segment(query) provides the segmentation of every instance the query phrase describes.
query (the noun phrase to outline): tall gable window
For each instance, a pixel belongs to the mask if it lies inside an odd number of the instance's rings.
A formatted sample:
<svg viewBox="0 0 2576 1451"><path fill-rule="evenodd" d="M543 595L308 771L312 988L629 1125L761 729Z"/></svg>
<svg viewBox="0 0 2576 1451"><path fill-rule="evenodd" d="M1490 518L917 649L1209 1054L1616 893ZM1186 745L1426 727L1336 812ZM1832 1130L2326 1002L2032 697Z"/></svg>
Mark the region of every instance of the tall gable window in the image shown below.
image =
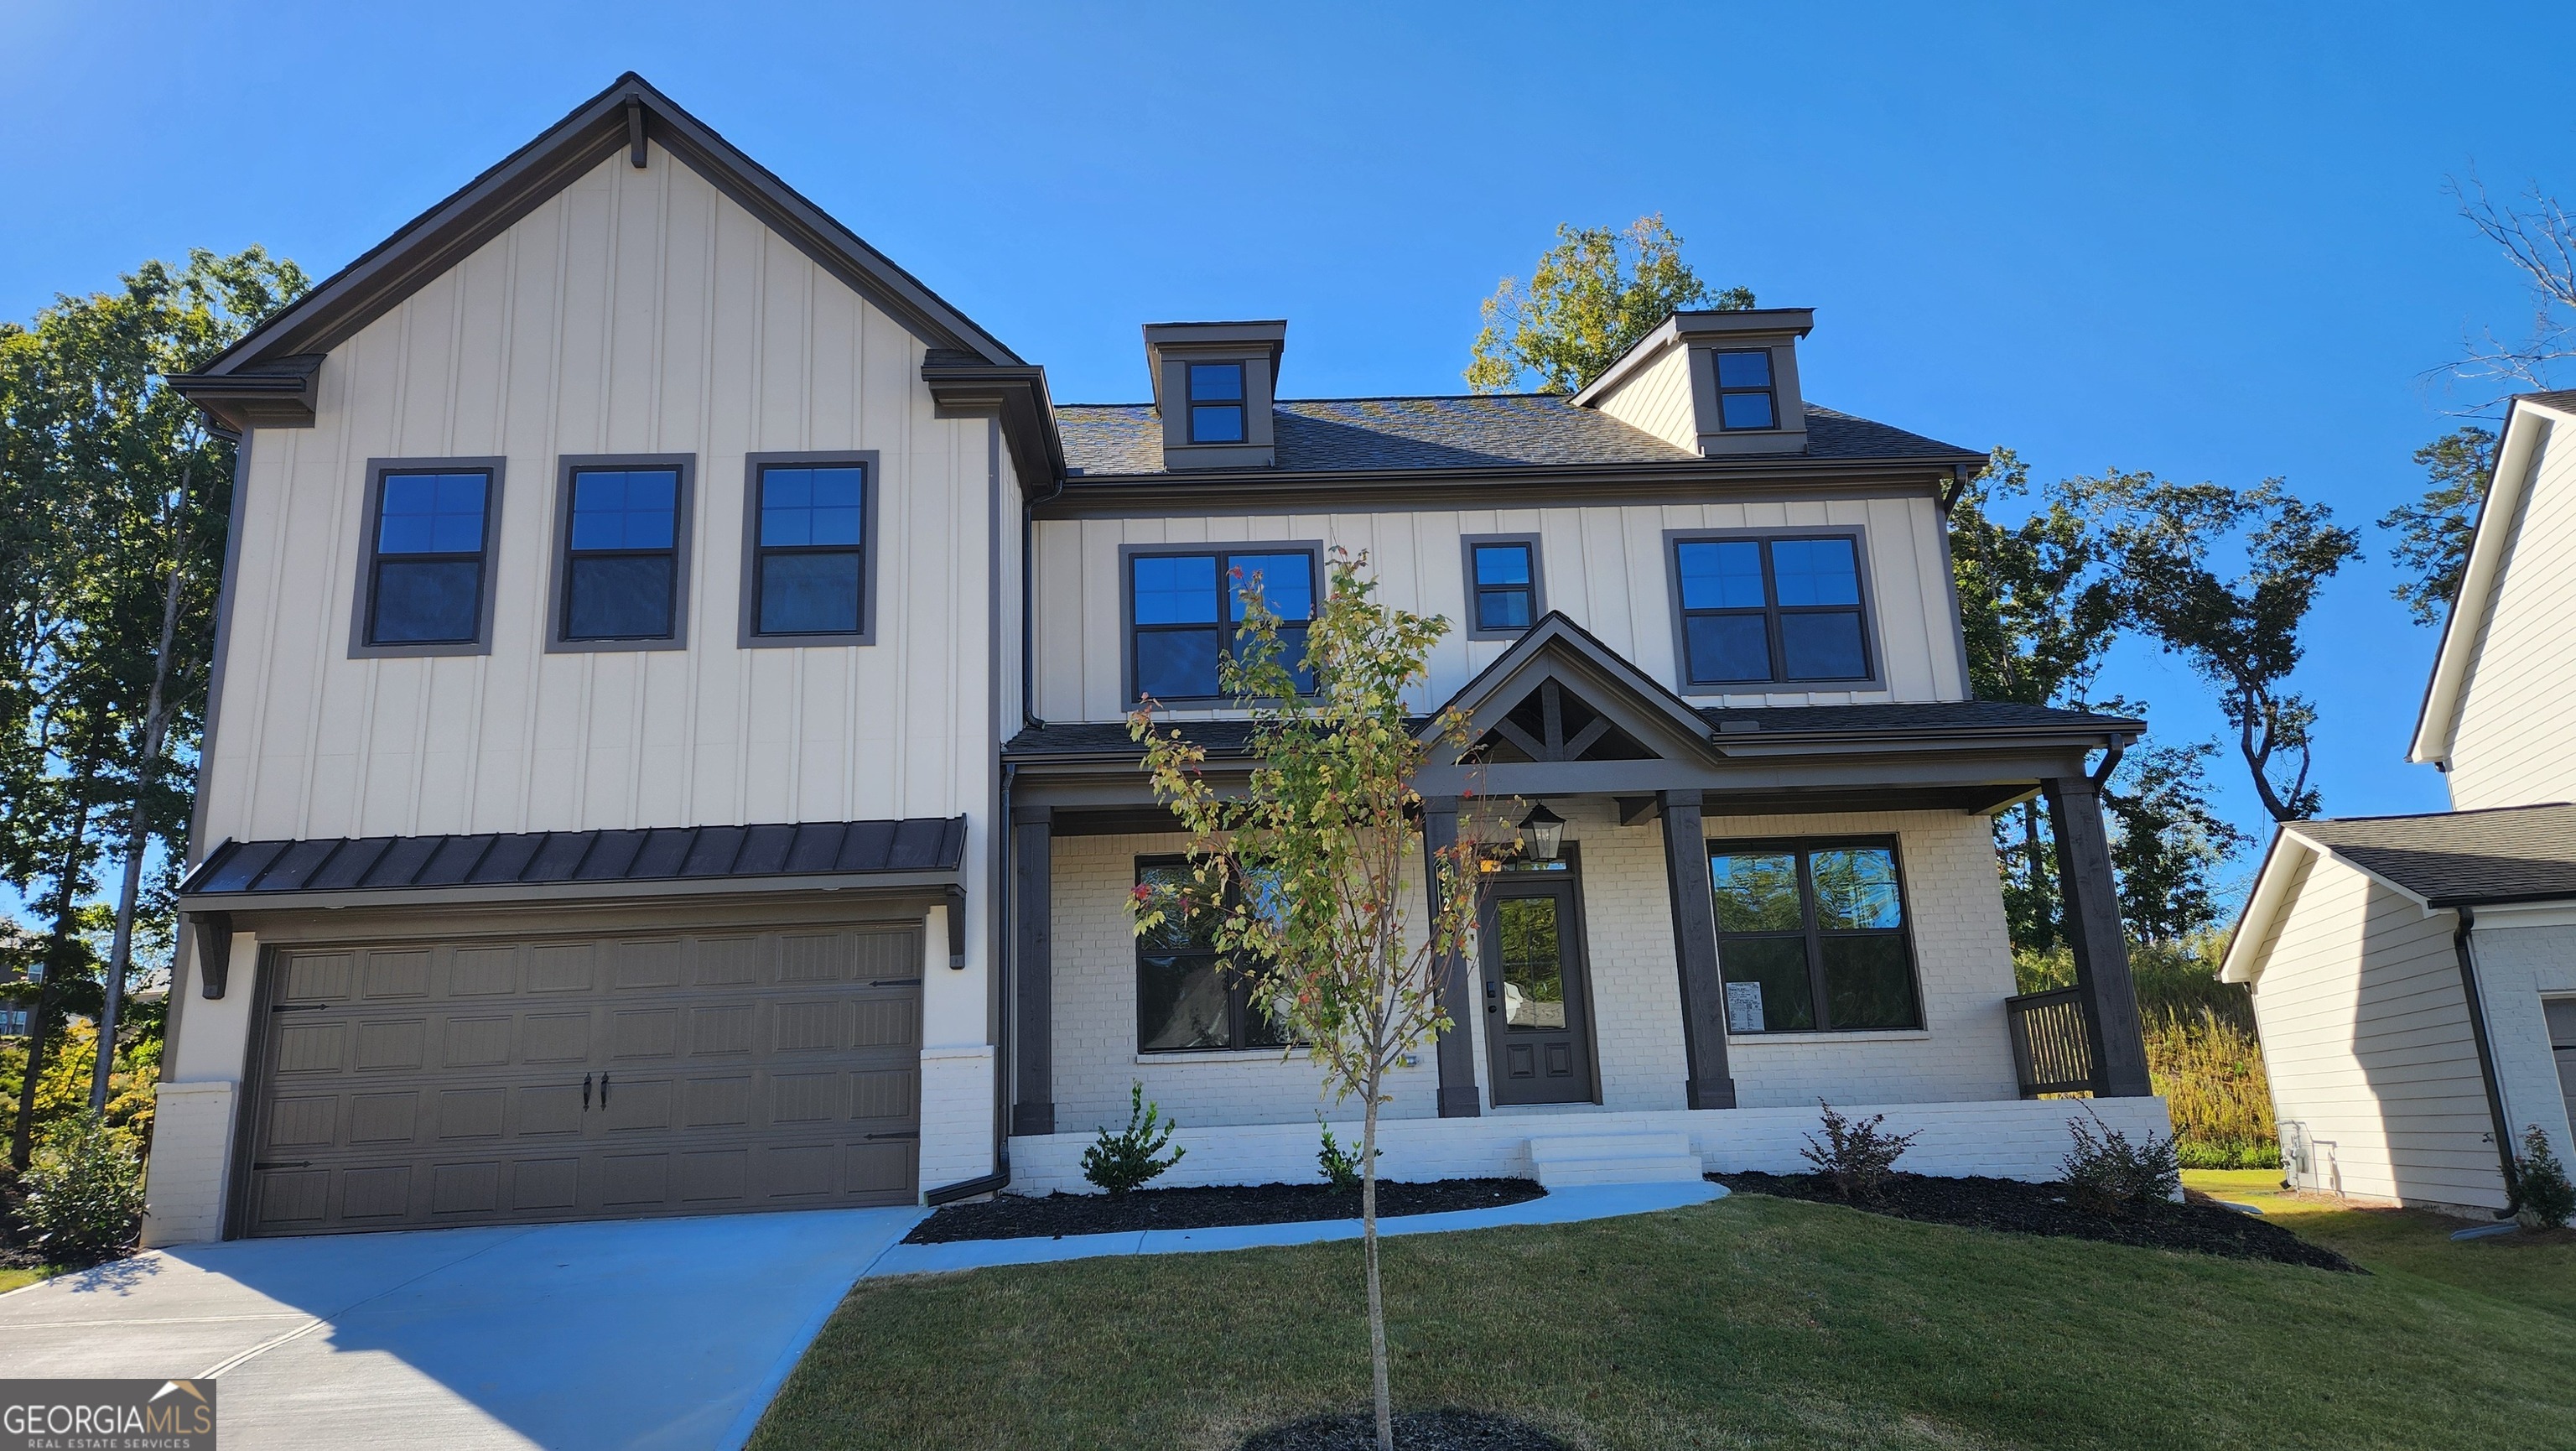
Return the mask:
<svg viewBox="0 0 2576 1451"><path fill-rule="evenodd" d="M554 637L557 648L675 648L683 642L690 460L676 456L565 460L561 524L562 551L556 574Z"/></svg>
<svg viewBox="0 0 2576 1451"><path fill-rule="evenodd" d="M1246 439L1244 369L1240 362L1192 362L1187 369L1189 396L1189 437L1192 444L1241 443Z"/></svg>
<svg viewBox="0 0 2576 1451"><path fill-rule="evenodd" d="M1240 550L1138 553L1129 556L1130 700L1150 696L1159 701L1213 700L1222 696L1218 661L1232 648L1244 616L1244 593L1257 583L1270 609L1280 617L1279 636L1282 656L1301 690L1311 688L1311 676L1303 666L1308 621L1312 619L1317 579L1316 550L1311 546L1255 546Z"/></svg>
<svg viewBox="0 0 2576 1451"><path fill-rule="evenodd" d="M872 640L873 454L755 454L748 467L743 645L864 644Z"/></svg>
<svg viewBox="0 0 2576 1451"><path fill-rule="evenodd" d="M1534 536L1470 536L1465 539L1469 638L1514 639L1536 621L1545 609L1541 590L1538 538Z"/></svg>
<svg viewBox="0 0 2576 1451"><path fill-rule="evenodd" d="M1779 426L1771 356L1769 349L1719 350L1714 356L1719 394L1721 431L1766 430Z"/></svg>
<svg viewBox="0 0 2576 1451"><path fill-rule="evenodd" d="M492 556L502 463L497 459L421 461L381 460L371 463L365 523L367 547L357 592L351 652L360 656L475 653L489 645Z"/></svg>
<svg viewBox="0 0 2576 1451"><path fill-rule="evenodd" d="M1676 539L1673 545L1680 648L1686 683L1693 687L1805 682L1867 682L1874 676L1867 640L1858 540L1855 534Z"/></svg>
<svg viewBox="0 0 2576 1451"><path fill-rule="evenodd" d="M1908 1029L1920 1026L1904 899L1893 841L1716 844L1710 850L1719 953L1731 1033Z"/></svg>

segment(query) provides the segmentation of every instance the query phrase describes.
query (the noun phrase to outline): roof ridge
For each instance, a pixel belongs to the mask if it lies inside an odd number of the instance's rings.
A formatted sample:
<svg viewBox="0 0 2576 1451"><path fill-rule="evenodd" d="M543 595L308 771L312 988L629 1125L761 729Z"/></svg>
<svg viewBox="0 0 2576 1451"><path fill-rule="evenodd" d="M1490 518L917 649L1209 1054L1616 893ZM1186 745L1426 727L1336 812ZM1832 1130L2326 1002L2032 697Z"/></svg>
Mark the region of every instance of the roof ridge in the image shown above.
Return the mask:
<svg viewBox="0 0 2576 1451"><path fill-rule="evenodd" d="M2568 808L2576 804L2562 801L2412 813L2396 813L2383 815L2309 819L2284 823L2287 828L2398 821L2427 821L2436 819Z"/></svg>

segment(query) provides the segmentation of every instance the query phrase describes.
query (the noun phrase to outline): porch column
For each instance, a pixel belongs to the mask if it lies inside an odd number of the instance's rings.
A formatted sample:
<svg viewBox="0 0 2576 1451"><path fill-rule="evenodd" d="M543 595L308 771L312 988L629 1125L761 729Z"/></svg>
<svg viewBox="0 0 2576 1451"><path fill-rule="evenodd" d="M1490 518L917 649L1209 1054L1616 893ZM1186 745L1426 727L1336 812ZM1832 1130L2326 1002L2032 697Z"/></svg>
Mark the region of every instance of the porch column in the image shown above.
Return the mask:
<svg viewBox="0 0 2576 1451"><path fill-rule="evenodd" d="M1473 1063L1478 1019L1464 954L1452 951L1435 964L1435 992L1439 1006L1451 1021L1451 1029L1437 1038L1435 1046L1438 1081L1438 1114L1442 1117L1477 1117L1481 1110ZM1433 797L1424 799L1426 897L1436 894L1439 853L1456 846L1459 802L1455 797Z"/></svg>
<svg viewBox="0 0 2576 1451"><path fill-rule="evenodd" d="M2087 776L2047 778L2042 784L2051 816L2068 941L2072 950L2078 994L2094 1039L2098 1094L2109 1098L2151 1095L2140 1022L2097 787Z"/></svg>
<svg viewBox="0 0 2576 1451"><path fill-rule="evenodd" d="M1051 841L1051 812L1042 806L1016 815L1012 825L1013 869L1014 1098L1010 1131L1015 1135L1049 1135L1055 1130L1055 1106L1052 1098Z"/></svg>
<svg viewBox="0 0 2576 1451"><path fill-rule="evenodd" d="M1679 975L1687 1065L1686 1104L1693 1109L1735 1108L1736 1090L1728 1066L1724 995L1715 934L1713 893L1703 823L1701 791L1663 791L1659 797Z"/></svg>

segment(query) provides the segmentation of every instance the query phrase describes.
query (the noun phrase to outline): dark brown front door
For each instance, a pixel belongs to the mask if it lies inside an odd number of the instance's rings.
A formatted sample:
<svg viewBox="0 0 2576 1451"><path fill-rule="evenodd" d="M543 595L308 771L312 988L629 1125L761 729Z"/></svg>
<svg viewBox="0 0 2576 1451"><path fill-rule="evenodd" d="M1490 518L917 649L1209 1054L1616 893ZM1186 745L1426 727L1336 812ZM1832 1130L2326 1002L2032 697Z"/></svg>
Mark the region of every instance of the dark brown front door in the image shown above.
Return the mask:
<svg viewBox="0 0 2576 1451"><path fill-rule="evenodd" d="M1483 906L1481 926L1485 1016L1494 1102L1499 1105L1594 1101L1588 997L1576 880L1569 862L1553 870L1508 870L1496 875Z"/></svg>

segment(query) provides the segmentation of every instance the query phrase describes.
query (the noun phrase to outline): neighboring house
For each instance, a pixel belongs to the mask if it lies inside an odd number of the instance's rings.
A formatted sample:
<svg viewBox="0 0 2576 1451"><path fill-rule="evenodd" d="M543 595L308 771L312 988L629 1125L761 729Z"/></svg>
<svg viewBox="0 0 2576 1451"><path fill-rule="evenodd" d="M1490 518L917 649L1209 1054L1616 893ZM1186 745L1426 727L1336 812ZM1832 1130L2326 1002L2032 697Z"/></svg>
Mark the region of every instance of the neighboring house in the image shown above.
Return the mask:
<svg viewBox="0 0 2576 1451"><path fill-rule="evenodd" d="M2563 1160L2576 1143L2576 804L2576 713L2568 709L2576 655L2576 393L2526 394L2510 404L2463 580L2451 609L2408 759L2443 770L2455 810L2431 815L2289 823L2274 840L2222 969L2225 980L2250 984L2283 1140L2286 1174L2299 1185L2424 1206L2499 1209L2508 1203L2509 1156L2530 1124L2546 1130Z"/></svg>
<svg viewBox="0 0 2576 1451"><path fill-rule="evenodd" d="M1149 691L1239 779L1246 728L1215 689L1242 573L1293 619L1310 609L1331 547L1366 550L1388 603L1466 621L1435 653L1418 708L1467 711L1487 764L1440 763L1424 782L1435 839L1490 795L1543 802L1570 821L1562 852L1498 871L1484 962L1452 964L1443 992L1459 1026L1392 1084L1389 1173L1687 1174L1709 1165L1791 1168L1820 1096L1923 1131L1915 1167L2046 1176L2064 1145L2066 1108L2027 1093L2093 1087L2114 1124L2164 1127L2148 1086L2089 755L2135 738L2136 720L1970 700L1942 513L1982 456L1805 402L1797 362L1806 310L1681 314L1578 396L1280 400L1284 322L1181 323L1144 329L1150 404L1054 406L1044 375L649 87L629 76L177 386L243 439L192 874L150 1185L150 1240L939 1200L1080 1186L1078 1154L1137 1081L1186 1127L1179 1183L1312 1176L1321 1080L1195 940L1132 934L1130 892L1182 850L1122 722ZM2015 990L1988 815L2046 792L2074 900L2079 986L2008 1007Z"/></svg>

